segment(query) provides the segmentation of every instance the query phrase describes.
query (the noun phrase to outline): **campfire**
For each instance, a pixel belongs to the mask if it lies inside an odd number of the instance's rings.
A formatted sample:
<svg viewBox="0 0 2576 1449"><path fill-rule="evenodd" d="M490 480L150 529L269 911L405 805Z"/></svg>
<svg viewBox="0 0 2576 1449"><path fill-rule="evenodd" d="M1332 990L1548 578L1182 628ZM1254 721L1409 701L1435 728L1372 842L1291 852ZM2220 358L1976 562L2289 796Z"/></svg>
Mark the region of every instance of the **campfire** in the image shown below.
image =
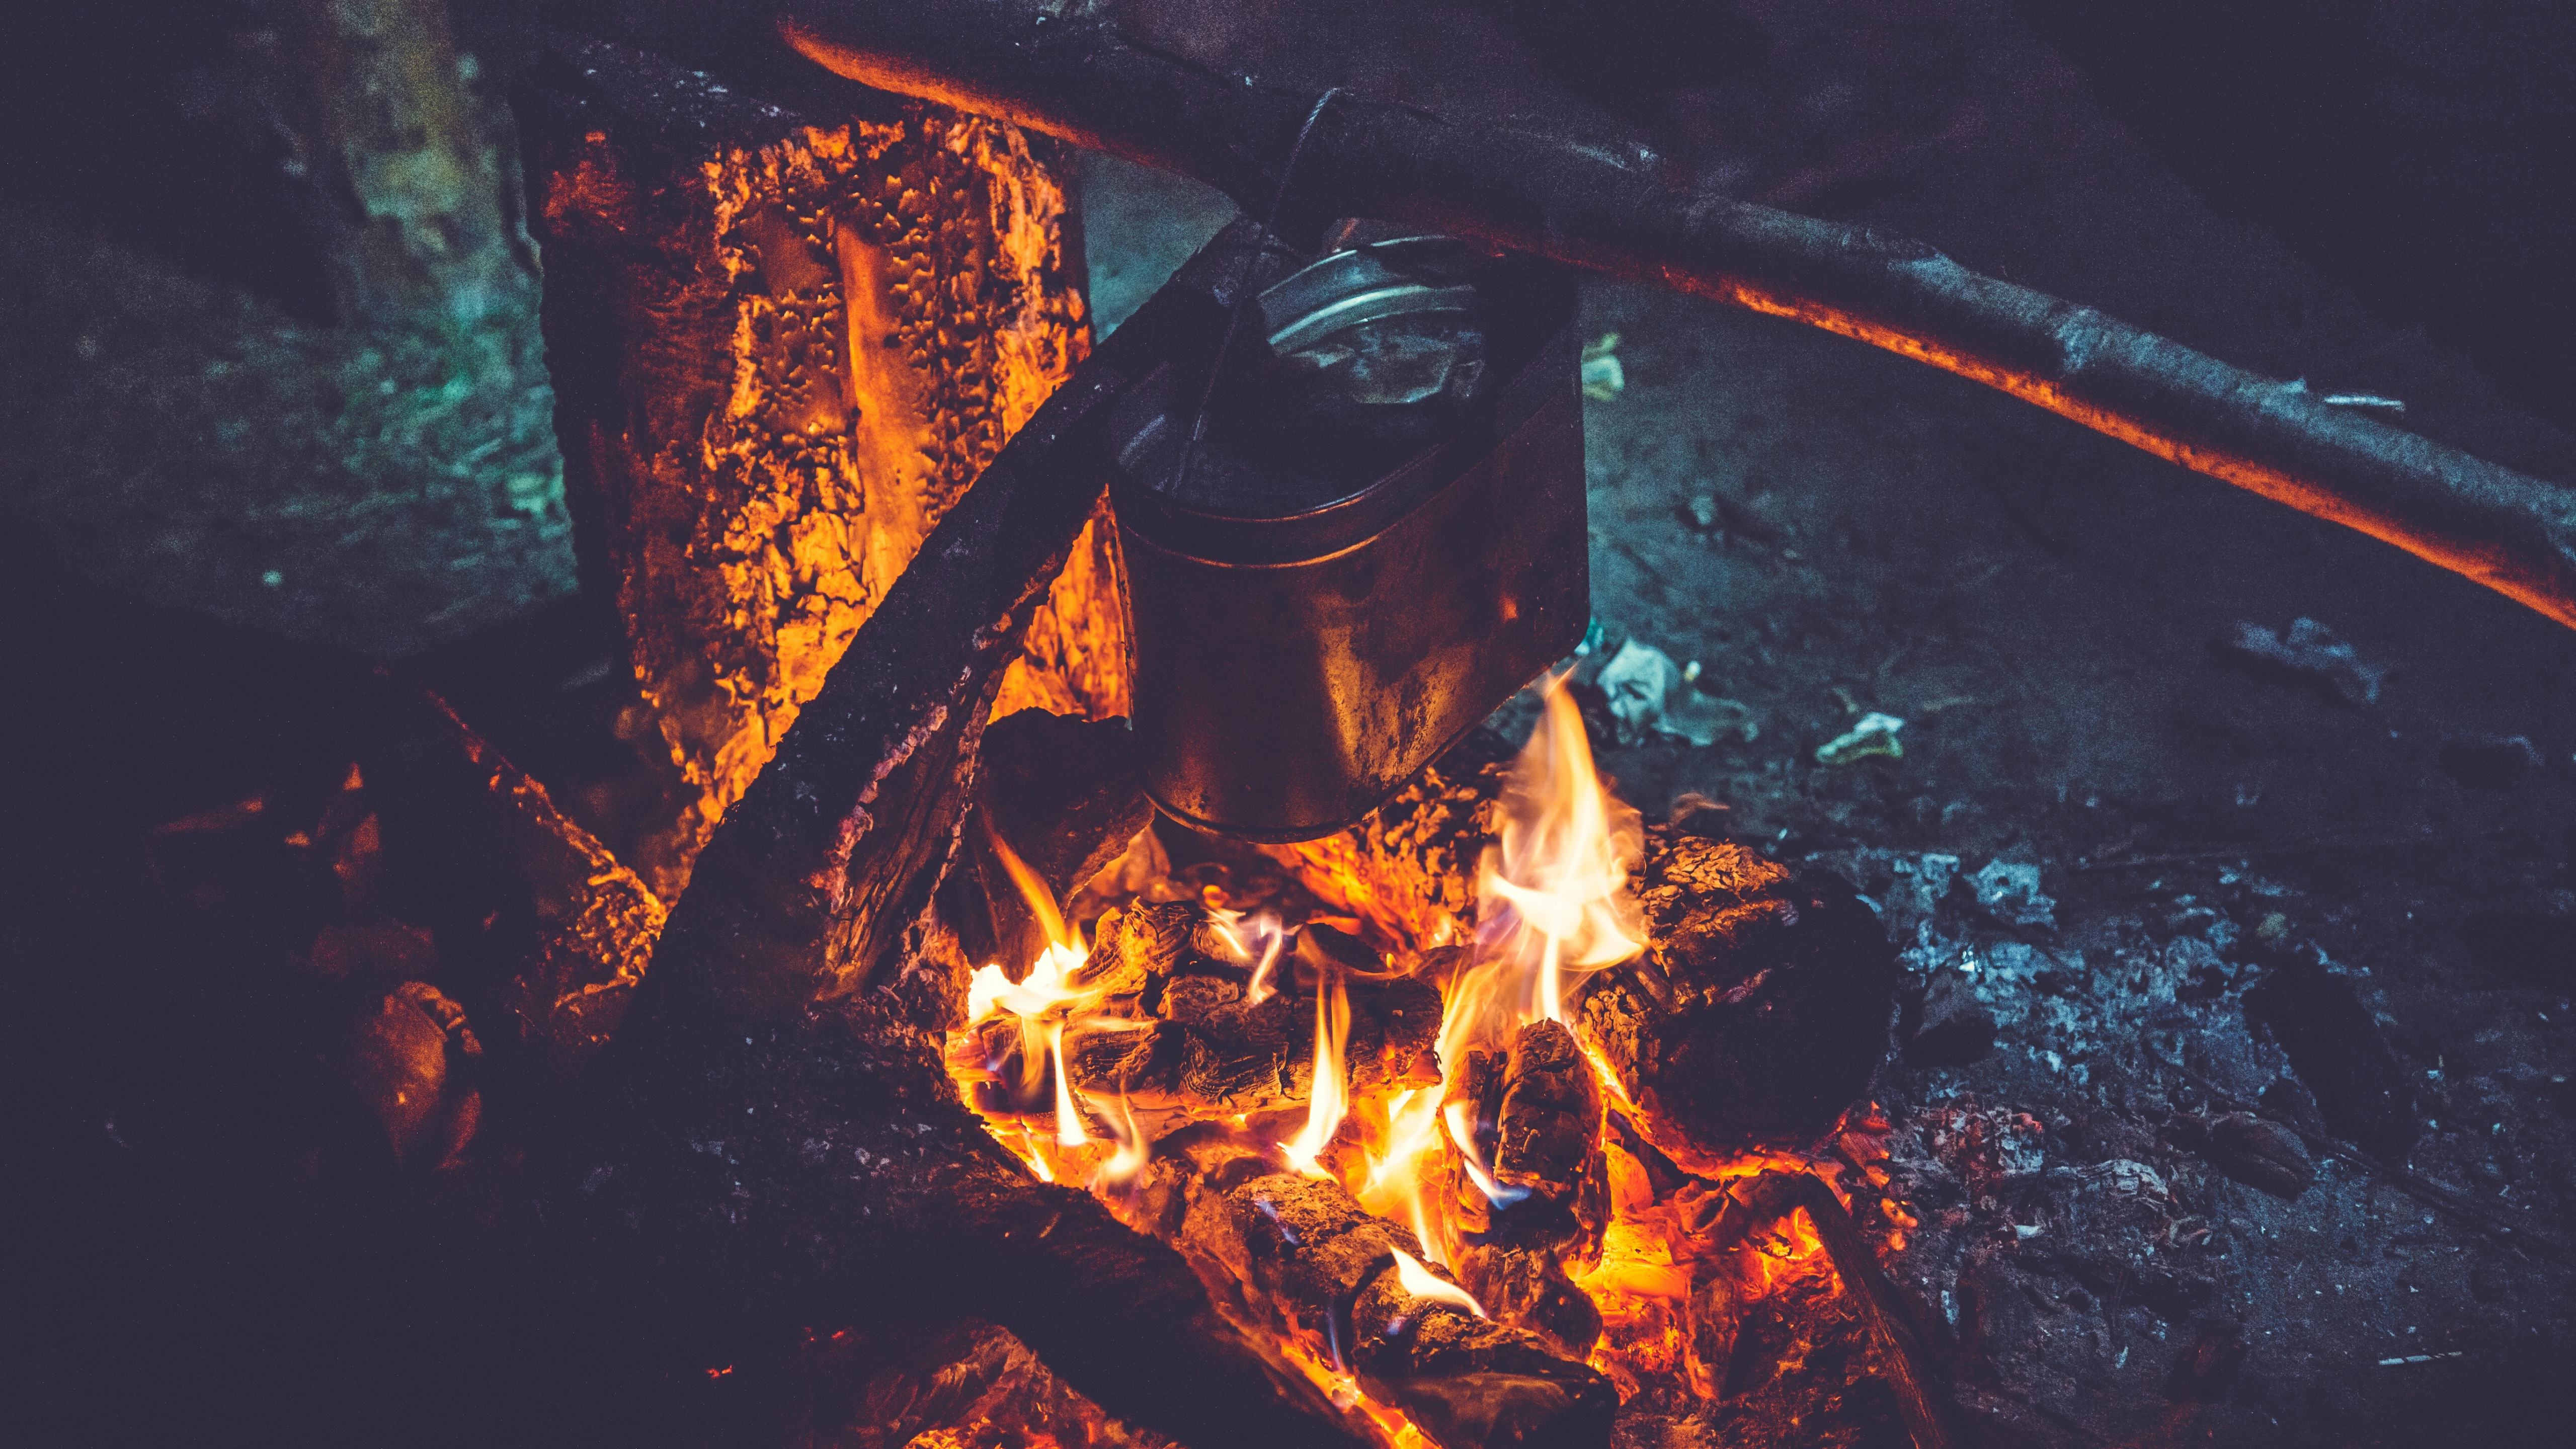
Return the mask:
<svg viewBox="0 0 2576 1449"><path fill-rule="evenodd" d="M1596 772L1574 696L1550 675L1525 747L1472 725L1582 632L1581 513L1569 292L1404 233L1368 256L1435 267L1439 286L1356 268L1357 285L1404 298L1402 357L1439 359L1430 383L1366 382L1509 439L1499 473L1453 462L1417 516L1503 561L1481 584L1422 574L1420 631L1452 682L1394 725L1311 718L1373 742L1353 781L1332 781L1336 745L1276 733L1304 702L1293 689L1262 697L1265 735L1215 741L1229 695L1297 672L1243 667L1175 689L1172 638L1207 524L1171 506L1156 538L1099 504L1099 458L1163 455L1244 491L1241 439L1185 413L1240 321L1247 279L1292 267L1239 225L1080 365L1046 153L1007 128L922 106L836 130L747 104L611 46L568 52L531 145L547 180L550 330L632 344L559 361L572 478L615 508L593 542L620 579L645 698L680 770L677 821L597 879L669 907L646 969L627 931L553 950L517 996L532 1038L612 1079L640 1131L585 1171L578 1214L613 1252L744 1264L751 1283L800 1284L759 1313L826 1324L844 1299L932 1295L1008 1329L858 1368L799 1358L913 1435L962 1446L1152 1442L1605 1445L1619 1418L1678 1414L1816 1360L1926 1445L1944 1441L1914 1327L1879 1266L1913 1221L1887 1173L1871 1078L1885 1057L1897 971L1876 919L1845 884L1792 872L1710 828L1722 810L1649 826ZM727 398L695 443L655 433L656 400L709 383L673 362L695 355L730 368ZM1294 789L1248 795L1251 737L1278 739ZM691 1180L711 1153L744 1195L710 1216ZM1238 811L1262 821L1252 844L1183 821ZM901 377L880 369L861 336L911 350ZM679 92L702 121L679 138L660 121ZM772 1381L729 1349L707 1374ZM618 239L640 234L663 261L637 268ZM1270 650L1331 637L1282 627Z"/></svg>
<svg viewBox="0 0 2576 1449"><path fill-rule="evenodd" d="M1888 1196L1871 1106L1834 1107L1865 1083L1872 1055L1851 1051L1838 1083L1763 1134L1745 1134L1741 1109L1707 1121L1661 1085L1638 1048L1686 1016L1815 985L1757 978L1834 969L1791 959L1753 970L1657 924L1694 909L1731 917L1722 941L1751 954L1798 918L1780 867L1717 841L1647 831L1596 775L1579 713L1562 687L1548 687L1541 722L1517 757L1454 783L1435 771L1409 795L1436 855L1458 867L1438 876L1369 845L1387 821L1317 844L1254 850L1156 822L1060 910L1042 881L998 838L991 847L1045 935L1037 957L975 971L967 1024L946 1034L946 1067L993 1134L1041 1180L1084 1187L1130 1226L1179 1247L1217 1301L1386 1445L1599 1441L1619 1403L1669 1406L1721 1393L1748 1309L1847 1292L1815 1215L1841 1215L1843 1234L1901 1249L1906 1209ZM1663 895L1651 921L1635 885L1651 858ZM1782 1193L1782 1177L1825 1189ZM1866 963L1865 942L1835 943ZM1867 991L1850 1014L1866 1029Z"/></svg>

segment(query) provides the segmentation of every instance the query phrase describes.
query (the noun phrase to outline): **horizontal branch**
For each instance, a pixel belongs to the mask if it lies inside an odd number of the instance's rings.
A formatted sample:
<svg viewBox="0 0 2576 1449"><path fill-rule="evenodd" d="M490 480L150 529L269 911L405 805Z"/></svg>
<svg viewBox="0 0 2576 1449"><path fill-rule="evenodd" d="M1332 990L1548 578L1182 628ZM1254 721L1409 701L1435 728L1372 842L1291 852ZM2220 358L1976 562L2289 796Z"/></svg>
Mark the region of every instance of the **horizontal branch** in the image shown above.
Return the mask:
<svg viewBox="0 0 2576 1449"><path fill-rule="evenodd" d="M1515 128L1455 123L1412 107L1337 95L1314 124L1286 199L1286 212L1311 218L1350 214L1404 221L1808 323L1979 381L2180 465L2391 543L2576 628L2576 490L2514 471L2324 402L2301 385L2262 378L2096 311L1970 271L1915 240L1769 209L1672 184L1652 153ZM1080 0L792 0L781 28L795 47L835 72L877 88L931 98L1208 182L1259 214L1279 189L1279 168L1317 98L1209 69L1126 39Z"/></svg>

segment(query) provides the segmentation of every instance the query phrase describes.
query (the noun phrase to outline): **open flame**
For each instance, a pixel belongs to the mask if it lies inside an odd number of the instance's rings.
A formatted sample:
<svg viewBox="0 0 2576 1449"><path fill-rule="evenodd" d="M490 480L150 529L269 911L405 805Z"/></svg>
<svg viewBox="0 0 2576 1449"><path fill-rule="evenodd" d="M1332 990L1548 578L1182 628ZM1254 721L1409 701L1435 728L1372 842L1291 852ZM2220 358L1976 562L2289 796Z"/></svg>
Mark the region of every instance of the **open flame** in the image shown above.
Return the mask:
<svg viewBox="0 0 2576 1449"><path fill-rule="evenodd" d="M1072 1084L1066 1064L1067 1047L1088 1030L1142 1030L1146 1025L1096 1011L1105 993L1081 980L1088 956L1079 931L1065 920L1046 884L995 834L991 845L1049 941L1022 980L1013 983L999 963L989 963L972 974L968 990L969 1025L1008 1015L1018 1026L1018 1097L1034 1097L1042 1073L1052 1070L1055 1144L1066 1149L1090 1145L1084 1099ZM1141 1173L1150 1156L1150 1148L1123 1096L1114 1115L1103 1116L1117 1150L1100 1168L1096 1181L1115 1186L1125 1185ZM1003 1138L1043 1180L1055 1181L1055 1173L1021 1124L1016 1145ZM994 1059L984 1065L997 1075L1003 1063Z"/></svg>
<svg viewBox="0 0 2576 1449"><path fill-rule="evenodd" d="M1311 1177L1334 1177L1320 1161L1347 1113L1348 1103L1344 1049L1349 1027L1348 991L1338 972L1326 971L1317 983L1314 1072L1306 1121L1298 1134L1280 1147L1283 1154L1297 1171Z"/></svg>
<svg viewBox="0 0 2576 1449"><path fill-rule="evenodd" d="M1491 1098L1472 1103L1461 1077L1473 1052L1507 1060L1534 1023L1562 1023L1602 1089L1596 1169L1607 1178L1593 1240L1561 1251L1563 1278L1596 1307L1603 1329L1589 1361L1629 1394L1651 1384L1713 1398L1725 1365L1703 1361L1710 1315L1834 1272L1816 1227L1803 1212L1749 1227L1723 1203L1730 1182L1764 1171L1815 1172L1842 1193L1831 1171L1800 1155L1750 1150L1677 1189L1651 1181L1642 1112L1580 1030L1582 980L1642 952L1647 933L1629 881L1646 845L1639 817L1600 782L1578 711L1559 680L1548 682L1543 720L1504 778L1493 840L1477 865L1474 924L1443 980L1436 1051L1442 1082L1393 1075L1379 1088L1354 1087L1352 987L1387 977L1322 947L1308 929L1329 919L1348 936L1363 927L1258 893L1230 895L1191 866L1177 872L1149 829L1084 895L1086 918L1105 901L1197 899L1206 911L1198 948L1242 971L1239 1003L1247 1010L1312 987L1312 1073L1301 1122L1282 1108L1183 1109L1312 1178L1340 1181L1367 1211L1411 1228L1420 1254L1390 1249L1403 1291L1484 1318L1478 1295L1433 1269L1455 1272L1492 1299L1478 1263L1494 1219L1534 1197L1519 1159L1504 1152ZM997 854L1043 928L1047 943L1017 983L995 962L974 973L968 996L973 1024L1009 1020L1015 1031L964 1032L951 1040L951 1070L1016 1088L983 1100L994 1135L1049 1181L1081 1182L1137 1223L1155 1137L1174 1129L1173 1107L1157 1099L1141 1124L1136 1106L1080 1071L1087 1034L1155 1027L1090 979L1085 944L1035 875L997 840ZM1436 1449L1404 1412L1369 1396L1329 1321L1326 1340L1284 1335L1274 1346L1384 1446ZM1885 1154L1847 1133L1840 1154L1853 1165ZM1440 941L1385 932L1408 945L1388 966ZM1526 1309L1495 1299L1507 1323Z"/></svg>

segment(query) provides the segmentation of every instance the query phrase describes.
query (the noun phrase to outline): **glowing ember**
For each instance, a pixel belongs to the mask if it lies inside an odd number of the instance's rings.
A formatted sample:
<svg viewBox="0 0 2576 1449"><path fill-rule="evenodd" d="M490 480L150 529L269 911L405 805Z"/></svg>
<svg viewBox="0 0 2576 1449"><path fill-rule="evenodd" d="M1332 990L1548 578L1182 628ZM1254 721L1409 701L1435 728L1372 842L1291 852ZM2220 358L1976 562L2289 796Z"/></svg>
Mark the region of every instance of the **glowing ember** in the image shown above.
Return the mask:
<svg viewBox="0 0 2576 1449"><path fill-rule="evenodd" d="M1078 899L1105 943L1096 961L1025 865L1000 852L1048 940L1015 983L997 962L973 974L968 1030L951 1036L950 1068L986 1115L995 1136L1049 1181L1083 1182L1133 1223L1174 1233L1169 1193L1193 1194L1208 1151L1283 1159L1301 1176L1341 1185L1365 1212L1410 1228L1421 1253L1389 1248L1402 1292L1506 1327L1550 1332L1527 1288L1491 1274L1496 1252L1516 1253L1598 1316L1573 1347L1627 1396L1650 1392L1663 1404L1717 1396L1745 1306L1780 1293L1840 1291L1824 1242L1804 1209L1758 1222L1731 1189L1765 1172L1814 1173L1842 1196L1841 1171L1882 1189L1885 1122L1857 1111L1821 1146L1827 1157L1750 1150L1686 1173L1654 1149L1648 1110L1631 1101L1572 1016L1584 977L1637 956L1647 934L1629 882L1645 847L1639 817L1600 784L1574 703L1552 684L1541 725L1509 770L1473 888L1473 924L1461 946L1363 912L1329 915L1312 898L1206 861L1177 868L1149 830ZM1288 1062L1267 1070L1250 1100L1178 1100L1144 1047L1114 1059L1160 1084L1131 1105L1126 1074L1113 1098L1080 1043L1091 1034L1172 1027L1170 1000L1142 1015L1154 991L1195 992L1193 1011L1234 1011L1276 1040L1311 988L1311 1080L1300 1119L1286 1105ZM1422 1426L1362 1384L1336 1315L1290 1312L1264 1332L1283 1359L1323 1389L1367 1438L1398 1449L1438 1449ZM1371 1046L1384 1018L1354 1026L1353 996L1415 969L1440 990L1435 1064ZM1122 953L1177 929L1196 964L1145 988ZM1182 1240L1221 1297L1260 1306L1261 1291L1194 1249ZM1153 1142L1195 1122L1190 1147L1155 1165ZM1891 1204L1877 1231L1894 1248L1914 1221ZM1388 949L1383 962L1356 960L1347 944L1363 935ZM1532 1120L1559 1134L1552 1159L1531 1144ZM1107 912L1169 911L1183 901L1197 914L1125 918ZM1343 900L1377 899L1362 881Z"/></svg>

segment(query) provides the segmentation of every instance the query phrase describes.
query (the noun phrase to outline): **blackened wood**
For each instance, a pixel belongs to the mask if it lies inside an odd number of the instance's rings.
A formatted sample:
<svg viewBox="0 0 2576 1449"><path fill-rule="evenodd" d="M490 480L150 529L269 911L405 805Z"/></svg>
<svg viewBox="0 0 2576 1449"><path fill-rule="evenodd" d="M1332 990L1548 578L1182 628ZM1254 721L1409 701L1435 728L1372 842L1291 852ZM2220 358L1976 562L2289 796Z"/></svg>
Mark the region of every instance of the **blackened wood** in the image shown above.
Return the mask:
<svg viewBox="0 0 2576 1449"><path fill-rule="evenodd" d="M2265 379L2098 312L1973 272L1912 239L1784 213L1676 184L1653 152L1510 128L1459 124L1409 106L1340 96L1316 119L1287 192L1287 209L1310 219L1356 214L1402 220L1802 321L1974 379L2191 469L2377 537L2576 627L2576 488L2535 479L2325 403L2301 384ZM792 0L782 25L792 44L832 70L871 86L928 97L1204 180L1261 214L1316 96L1213 71L1123 38L1098 9L1025 0Z"/></svg>
<svg viewBox="0 0 2576 1449"><path fill-rule="evenodd" d="M1822 871L1795 872L1743 846L1650 826L1636 890L1648 923L1648 947L1642 957L1587 978L1576 1003L1579 1028L1615 1071L1655 1145L1686 1167L1705 1171L1748 1144L1805 1144L1826 1132L1859 1096L1886 1053L1898 968L1876 918L1845 883Z"/></svg>

